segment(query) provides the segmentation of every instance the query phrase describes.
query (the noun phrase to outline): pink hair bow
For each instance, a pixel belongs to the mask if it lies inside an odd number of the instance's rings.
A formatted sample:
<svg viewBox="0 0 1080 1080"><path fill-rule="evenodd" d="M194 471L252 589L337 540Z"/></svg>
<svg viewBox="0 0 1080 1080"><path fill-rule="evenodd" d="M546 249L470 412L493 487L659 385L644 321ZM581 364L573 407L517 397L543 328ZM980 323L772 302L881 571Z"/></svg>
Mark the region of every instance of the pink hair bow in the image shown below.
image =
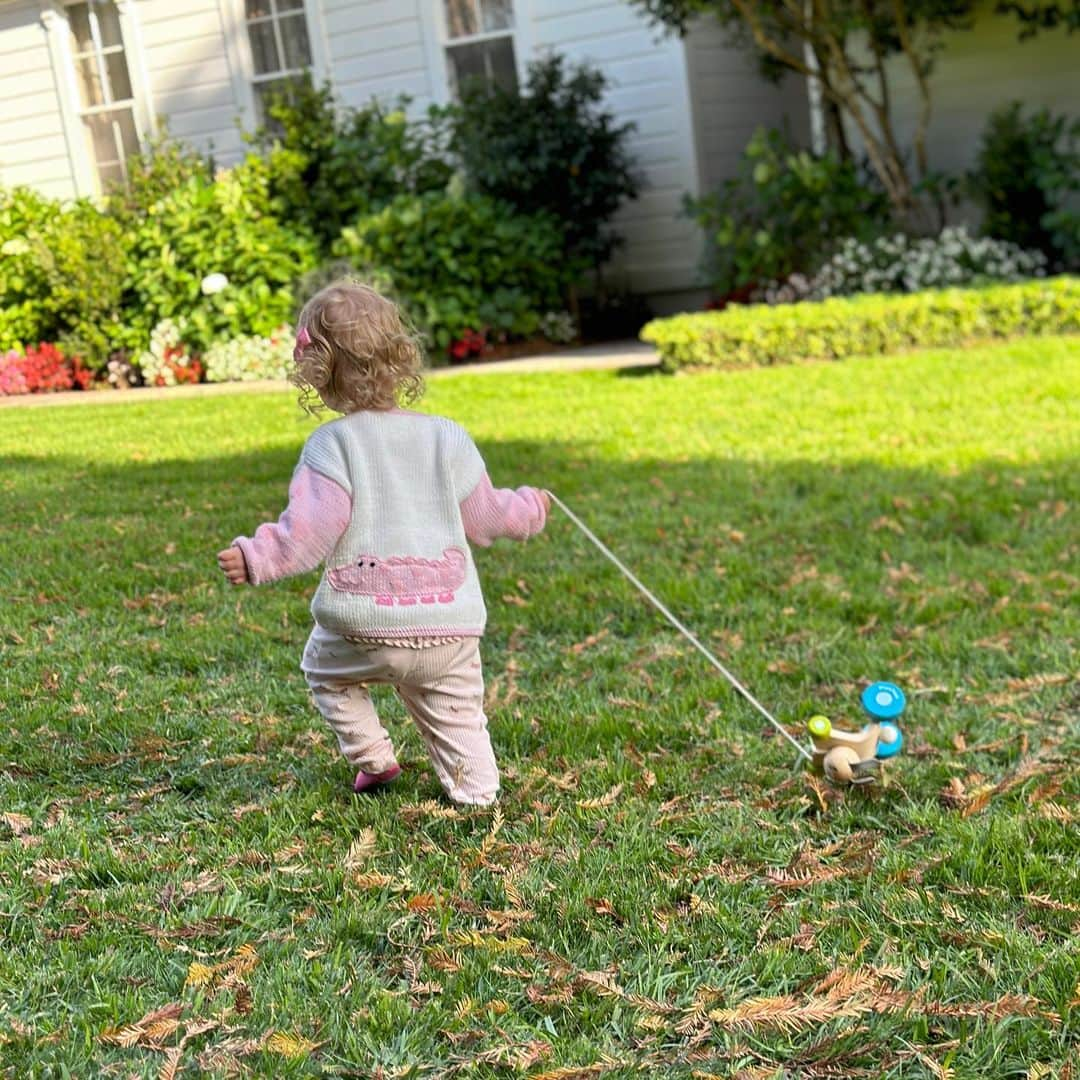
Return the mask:
<svg viewBox="0 0 1080 1080"><path fill-rule="evenodd" d="M293 355L293 359L298 362L301 354L304 348L311 344L311 339L308 331L306 327L302 327L297 335Z"/></svg>

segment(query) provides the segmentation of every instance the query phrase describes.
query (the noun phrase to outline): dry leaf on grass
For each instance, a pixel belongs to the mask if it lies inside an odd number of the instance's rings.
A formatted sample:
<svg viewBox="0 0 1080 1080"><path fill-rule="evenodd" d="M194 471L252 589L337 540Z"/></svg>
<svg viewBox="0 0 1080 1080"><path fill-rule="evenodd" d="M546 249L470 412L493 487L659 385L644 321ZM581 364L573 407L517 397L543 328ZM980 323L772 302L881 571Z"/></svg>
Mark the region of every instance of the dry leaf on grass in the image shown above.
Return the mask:
<svg viewBox="0 0 1080 1080"><path fill-rule="evenodd" d="M23 873L36 884L42 885L49 884L58 884L70 876L77 870L81 868L81 864L73 860L44 858L35 861L29 869Z"/></svg>
<svg viewBox="0 0 1080 1080"><path fill-rule="evenodd" d="M475 930L461 930L448 933L446 939L448 944L453 947L467 947L487 950L494 952L509 952L519 954L531 954L533 950L531 942L526 939L518 937L499 938L483 934Z"/></svg>
<svg viewBox="0 0 1080 1080"><path fill-rule="evenodd" d="M386 887L392 884L395 879L391 876L376 871L357 873L352 879L359 888L367 890Z"/></svg>
<svg viewBox="0 0 1080 1080"><path fill-rule="evenodd" d="M264 1043L264 1049L268 1051L290 1059L305 1057L322 1045L293 1033L275 1031L268 1036Z"/></svg>
<svg viewBox="0 0 1080 1080"><path fill-rule="evenodd" d="M584 809L594 809L603 808L612 805L617 799L625 786L621 783L616 785L601 797L577 801L577 807Z"/></svg>
<svg viewBox="0 0 1080 1080"><path fill-rule="evenodd" d="M432 799L414 804L408 804L401 807L399 811L401 818L410 823L420 818L427 817L438 819L451 819L460 817L458 810Z"/></svg>
<svg viewBox="0 0 1080 1080"><path fill-rule="evenodd" d="M170 1048L166 1053L166 1057L158 1073L158 1080L175 1080L184 1048L181 1046Z"/></svg>
<svg viewBox="0 0 1080 1080"><path fill-rule="evenodd" d="M185 986L216 988L251 972L258 963L258 954L252 945L246 944L239 947L232 957L218 964L209 966L196 961L189 965Z"/></svg>
<svg viewBox="0 0 1080 1080"><path fill-rule="evenodd" d="M103 1042L124 1047L140 1045L152 1048L160 1048L162 1041L174 1033L180 1025L179 1019L184 1009L183 1003L174 1002L146 1014L139 1020L127 1025L108 1029L100 1034L98 1038Z"/></svg>
<svg viewBox="0 0 1080 1080"><path fill-rule="evenodd" d="M611 1067L601 1063L588 1066L564 1066L531 1075L527 1080L589 1080L600 1075Z"/></svg>
<svg viewBox="0 0 1080 1080"><path fill-rule="evenodd" d="M598 914L609 917L618 922L622 922L622 919L609 899L603 898L586 898L586 904Z"/></svg>
<svg viewBox="0 0 1080 1080"><path fill-rule="evenodd" d="M31 818L23 814L11 812L6 812L0 815L0 820L2 820L16 837L20 837L27 834L31 831L33 823Z"/></svg>
<svg viewBox="0 0 1080 1080"><path fill-rule="evenodd" d="M790 1034L809 1029L813 1029L835 1019L859 1016L875 1008L866 998L839 999L810 997L801 1001L791 996L751 998L733 1008L712 1010L708 1014L709 1019L724 1028L743 1030L774 1029Z"/></svg>
<svg viewBox="0 0 1080 1080"><path fill-rule="evenodd" d="M344 868L349 869L357 869L373 855L377 846L377 837L375 831L371 828L364 828L351 845L344 861Z"/></svg>
<svg viewBox="0 0 1080 1080"><path fill-rule="evenodd" d="M578 655L602 641L610 632L606 629L602 629L598 633L588 636L582 641L571 645L570 650L573 654Z"/></svg>

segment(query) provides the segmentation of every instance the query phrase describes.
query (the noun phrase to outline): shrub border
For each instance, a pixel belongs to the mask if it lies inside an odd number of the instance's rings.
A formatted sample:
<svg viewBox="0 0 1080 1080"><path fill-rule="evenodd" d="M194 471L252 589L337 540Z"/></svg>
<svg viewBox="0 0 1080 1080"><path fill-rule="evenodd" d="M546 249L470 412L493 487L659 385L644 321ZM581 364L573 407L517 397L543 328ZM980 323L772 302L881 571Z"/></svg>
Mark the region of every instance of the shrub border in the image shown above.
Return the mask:
<svg viewBox="0 0 1080 1080"><path fill-rule="evenodd" d="M874 294L774 306L762 305L730 307L722 311L684 314L649 321L640 332L640 339L657 347L663 369L669 372L707 368L743 368L814 359L839 360L859 355L886 355L919 348L948 347L989 340L1060 333L1080 333L1080 278L1064 276L1014 284L926 291L912 294Z"/></svg>

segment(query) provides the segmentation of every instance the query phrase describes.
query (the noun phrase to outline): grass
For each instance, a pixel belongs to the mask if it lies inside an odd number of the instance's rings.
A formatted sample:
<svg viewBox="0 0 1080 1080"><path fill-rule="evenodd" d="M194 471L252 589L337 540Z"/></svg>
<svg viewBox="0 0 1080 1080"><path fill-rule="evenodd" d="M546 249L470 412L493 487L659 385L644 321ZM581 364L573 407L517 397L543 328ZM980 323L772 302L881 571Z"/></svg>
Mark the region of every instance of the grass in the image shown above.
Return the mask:
<svg viewBox="0 0 1080 1080"><path fill-rule="evenodd" d="M359 800L297 673L314 576L257 590L229 591L215 570L215 550L278 511L308 422L288 396L238 396L0 412L0 648L0 1076L26 1076L687 1077L1068 1077L1076 1047L1080 926L1077 635L1080 341L1051 338L972 350L679 378L601 374L464 377L433 382L425 407L459 418L474 432L497 483L539 483L557 490L795 731L813 711L857 724L859 686L886 677L908 688L907 752L873 793L835 791L796 766L793 753L560 517L527 546L504 544L478 555L491 614L485 647L492 732L505 779L497 810L458 814L443 803L420 741L391 697L381 699L408 774L384 797Z"/></svg>

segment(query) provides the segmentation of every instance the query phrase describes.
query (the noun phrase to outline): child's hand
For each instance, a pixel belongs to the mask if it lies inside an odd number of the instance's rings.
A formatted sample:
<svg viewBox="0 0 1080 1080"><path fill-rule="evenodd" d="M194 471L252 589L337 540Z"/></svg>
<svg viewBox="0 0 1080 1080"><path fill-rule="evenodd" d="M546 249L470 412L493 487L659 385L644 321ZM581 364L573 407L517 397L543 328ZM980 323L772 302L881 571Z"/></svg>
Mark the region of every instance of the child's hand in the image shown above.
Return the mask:
<svg viewBox="0 0 1080 1080"><path fill-rule="evenodd" d="M539 495L545 511L545 515L550 513L551 505L551 498L548 492L543 489L539 489Z"/></svg>
<svg viewBox="0 0 1080 1080"><path fill-rule="evenodd" d="M217 558L219 565L229 582L233 585L240 585L247 582L247 568L243 554L238 547L230 547L218 553Z"/></svg>

